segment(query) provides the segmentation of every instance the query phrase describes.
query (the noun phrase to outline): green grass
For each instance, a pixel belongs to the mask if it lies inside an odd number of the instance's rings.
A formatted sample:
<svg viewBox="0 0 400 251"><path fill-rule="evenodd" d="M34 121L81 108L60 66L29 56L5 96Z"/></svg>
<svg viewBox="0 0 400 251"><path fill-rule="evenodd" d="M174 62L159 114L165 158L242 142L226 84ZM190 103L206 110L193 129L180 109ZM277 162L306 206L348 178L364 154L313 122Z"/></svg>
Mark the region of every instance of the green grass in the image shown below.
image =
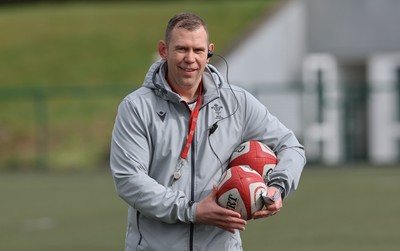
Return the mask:
<svg viewBox="0 0 400 251"><path fill-rule="evenodd" d="M250 1L164 1L150 2L84 3L42 4L6 7L0 8L0 107L0 169L32 169L45 165L53 169L61 170L82 169L90 170L102 168L107 164L107 156L112 128L118 104L123 97L141 84L149 66L153 62L159 40L164 38L165 25L173 14L185 11L195 12L202 16L209 26L210 40L215 43L217 52L223 52L242 36L248 26L255 22L277 0L252 0Z"/></svg>
<svg viewBox="0 0 400 251"><path fill-rule="evenodd" d="M260 245L264 242L266 249L278 250L314 251L354 251L397 250L400 246L400 234L399 230L400 222L398 215L400 211L400 203L398 199L400 190L400 167L390 169L378 166L374 168L338 169L306 169L298 191L288 198L280 214L264 221L253 221L249 226L249 231L244 232L245 246L252 250L259 250ZM254 240L257 244L253 245Z"/></svg>
<svg viewBox="0 0 400 251"><path fill-rule="evenodd" d="M1 86L30 85L88 85L111 84L115 85L131 83L140 84L149 65L153 61L157 48L158 41L164 38L164 31L169 18L178 12L189 11L197 13L203 17L208 24L210 32L210 40L216 44L216 50L221 51L229 45L234 40L238 39L246 27L265 11L270 1L246 1L161 1L154 3L150 2L90 3L61 4L49 5L38 5L0 9L0 28L2 35L0 42L0 66Z"/></svg>
<svg viewBox="0 0 400 251"><path fill-rule="evenodd" d="M0 250L14 251L19 250L44 251L49 250L123 250L124 229L126 208L115 194L111 176L105 173L75 174L3 174L0 177L2 204L0 208Z"/></svg>
<svg viewBox="0 0 400 251"><path fill-rule="evenodd" d="M281 212L273 217L255 221L249 221L247 228L242 234L245 251L273 250L288 251L296 250L313 251L396 251L400 246L399 218L400 202L398 198L400 191L400 166L391 168L380 167L372 168L325 168L321 169L311 168L305 169L298 191L288 197ZM2 201L0 208L0 250L14 251L79 250L123 250L126 220L126 205L115 193L110 172L99 173L72 173L68 174L54 173L33 174L13 173L0 173L0 197Z"/></svg>

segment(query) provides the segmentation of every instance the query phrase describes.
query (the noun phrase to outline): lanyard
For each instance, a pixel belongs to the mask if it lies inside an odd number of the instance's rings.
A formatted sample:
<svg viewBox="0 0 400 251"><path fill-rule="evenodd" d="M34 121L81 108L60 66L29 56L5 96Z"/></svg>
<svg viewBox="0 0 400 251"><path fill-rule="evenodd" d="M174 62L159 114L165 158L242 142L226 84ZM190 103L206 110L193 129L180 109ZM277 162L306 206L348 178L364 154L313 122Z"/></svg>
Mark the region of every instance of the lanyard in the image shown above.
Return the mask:
<svg viewBox="0 0 400 251"><path fill-rule="evenodd" d="M186 160L190 146L194 136L195 130L197 123L198 116L200 107L202 91L202 86L200 86L198 96L194 110L192 111L191 112L189 123L189 130L185 146L181 154L181 159L182 159Z"/></svg>

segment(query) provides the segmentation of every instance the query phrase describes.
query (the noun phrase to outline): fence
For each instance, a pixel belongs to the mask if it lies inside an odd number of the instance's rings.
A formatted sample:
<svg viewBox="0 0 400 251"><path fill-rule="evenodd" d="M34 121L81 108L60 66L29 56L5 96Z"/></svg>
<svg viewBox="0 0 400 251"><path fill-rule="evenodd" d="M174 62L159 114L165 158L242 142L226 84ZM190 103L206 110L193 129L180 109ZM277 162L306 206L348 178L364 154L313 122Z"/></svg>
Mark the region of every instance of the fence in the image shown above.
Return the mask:
<svg viewBox="0 0 400 251"><path fill-rule="evenodd" d="M0 170L20 169L25 170L90 170L108 167L108 158L111 133L118 104L121 100L133 87L129 85L116 88L112 85L96 87L64 86L58 87L14 88L0 88L0 103L1 107L0 118ZM376 91L366 88L366 84L354 86L348 85L341 89L336 101L332 102L332 96L325 96L321 99L321 90L317 89L309 90L299 87L303 84L294 84L290 86L273 88L264 84L249 90L289 127L294 131L300 140L306 147L306 151L309 162L324 163L362 162L371 161L371 138L375 137L371 130L372 106ZM381 107L380 113L393 113L386 117L392 117L394 122L398 121L399 106L394 106L398 109ZM400 136L397 138L393 137L394 145L398 148L396 157L392 162L399 162ZM397 95L395 90L379 90L380 94ZM390 137L382 130L382 137ZM327 121L332 115L335 120ZM336 151L333 142L337 141Z"/></svg>
<svg viewBox="0 0 400 251"><path fill-rule="evenodd" d="M391 87L377 88L370 86L383 86L381 85L373 85L363 82L358 83L340 83L336 91L328 90L323 83L317 83L315 88L306 88L304 83L295 83L291 85L280 85L274 86L258 85L252 91L260 101L264 103L282 122L294 131L305 147L307 156L309 162L328 164L356 163L389 164L400 163L400 84L390 84Z"/></svg>
<svg viewBox="0 0 400 251"><path fill-rule="evenodd" d="M0 114L0 169L29 169L37 169L41 170L52 169L90 169L103 168L108 165L108 155L111 132L118 104L125 94L132 90L132 86L123 86L119 85L118 89L112 86L90 87L69 86L24 88L0 88L0 104L2 108Z"/></svg>

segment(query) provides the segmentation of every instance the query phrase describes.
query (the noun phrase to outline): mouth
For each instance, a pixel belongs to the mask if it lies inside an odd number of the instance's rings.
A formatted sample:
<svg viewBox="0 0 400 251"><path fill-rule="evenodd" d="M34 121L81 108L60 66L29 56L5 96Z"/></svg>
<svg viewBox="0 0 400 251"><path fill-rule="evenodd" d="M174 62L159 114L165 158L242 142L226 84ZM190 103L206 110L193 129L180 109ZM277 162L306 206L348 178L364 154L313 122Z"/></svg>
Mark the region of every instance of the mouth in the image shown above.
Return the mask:
<svg viewBox="0 0 400 251"><path fill-rule="evenodd" d="M189 73L191 73L197 71L197 68L192 68L178 67L183 71Z"/></svg>

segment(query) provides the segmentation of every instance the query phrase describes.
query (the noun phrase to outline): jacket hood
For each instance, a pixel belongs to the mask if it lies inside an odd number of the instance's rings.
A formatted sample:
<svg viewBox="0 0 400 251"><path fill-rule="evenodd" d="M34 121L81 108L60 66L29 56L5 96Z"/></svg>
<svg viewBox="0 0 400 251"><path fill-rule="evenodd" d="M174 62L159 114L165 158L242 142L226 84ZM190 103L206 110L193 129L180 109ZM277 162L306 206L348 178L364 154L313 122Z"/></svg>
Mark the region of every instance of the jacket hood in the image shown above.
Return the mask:
<svg viewBox="0 0 400 251"><path fill-rule="evenodd" d="M155 94L161 98L175 103L178 103L184 100L177 94L173 91L167 82L165 78L167 67L166 61L162 59L152 64L147 73L144 81L143 86L154 90ZM219 89L224 81L222 76L214 66L207 64L204 72L202 77L204 90L203 99L204 97L203 103L206 103L220 96Z"/></svg>

